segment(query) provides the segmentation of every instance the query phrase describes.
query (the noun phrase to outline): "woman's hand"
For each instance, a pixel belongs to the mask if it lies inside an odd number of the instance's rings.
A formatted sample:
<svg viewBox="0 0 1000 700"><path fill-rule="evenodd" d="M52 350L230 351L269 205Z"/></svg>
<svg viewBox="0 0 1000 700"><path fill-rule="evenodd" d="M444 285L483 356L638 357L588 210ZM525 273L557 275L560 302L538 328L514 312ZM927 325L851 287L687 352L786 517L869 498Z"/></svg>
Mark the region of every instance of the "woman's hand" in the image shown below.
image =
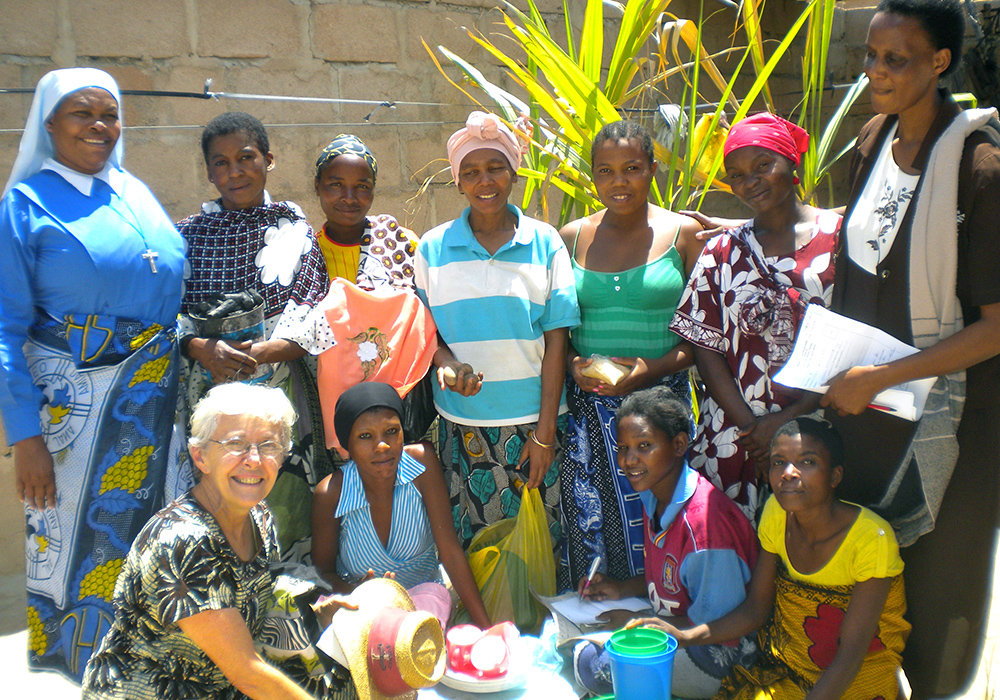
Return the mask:
<svg viewBox="0 0 1000 700"><path fill-rule="evenodd" d="M589 586L586 585L587 581L586 577L579 579L577 592L579 596L584 599L596 601L611 600L619 600L624 597L628 597L629 593L623 591L625 582L620 581L610 578L599 572L596 572Z"/></svg>
<svg viewBox="0 0 1000 700"><path fill-rule="evenodd" d="M355 584L355 588L362 583L364 583L377 577L373 569L369 568L363 578ZM382 578L386 578L391 580L395 580L396 576L394 572L390 571L385 571L381 577Z"/></svg>
<svg viewBox="0 0 1000 700"><path fill-rule="evenodd" d="M547 442L538 437L538 441L529 437L523 446L518 461L518 467L523 472L524 463L528 462L528 480L524 488L537 488L543 484L545 478L555 459L556 438L554 434ZM547 447L538 443L543 442Z"/></svg>
<svg viewBox="0 0 1000 700"><path fill-rule="evenodd" d="M874 364L850 368L830 380L830 386L820 401L820 405L832 409L843 416L851 415L855 416L863 412L875 398L876 394L885 389L875 374L878 369Z"/></svg>
<svg viewBox="0 0 1000 700"><path fill-rule="evenodd" d="M577 355L569 359L567 368L571 376L582 391L589 393L596 393L602 384L599 379L583 375L582 370L593 362L593 358Z"/></svg>
<svg viewBox="0 0 1000 700"><path fill-rule="evenodd" d="M250 340L231 344L224 340L212 338L193 338L188 344L187 351L189 356L194 359L210 372L212 381L217 384L248 378L256 371L257 362L249 353L253 344Z"/></svg>
<svg viewBox="0 0 1000 700"><path fill-rule="evenodd" d="M698 241L707 241L715 236L735 227L742 225L747 220L741 219L727 219L719 217L710 217L697 211L685 210L680 210L678 213L695 219L701 225L703 230L694 235Z"/></svg>
<svg viewBox="0 0 1000 700"><path fill-rule="evenodd" d="M676 626L659 617L648 617L644 618L637 618L629 621L624 625L625 629L645 628L658 629L674 637L678 642L679 646L685 646L686 637L683 630L678 629Z"/></svg>
<svg viewBox="0 0 1000 700"><path fill-rule="evenodd" d="M286 362L291 362L307 355L306 350L291 340L283 339L272 339L272 340L253 342L247 352L258 364Z"/></svg>
<svg viewBox="0 0 1000 700"><path fill-rule="evenodd" d="M771 440L779 427L789 419L783 412L774 412L758 416L748 424L740 428L738 432L740 441L755 462L757 476L766 478L769 469Z"/></svg>
<svg viewBox="0 0 1000 700"><path fill-rule="evenodd" d="M629 368L630 372L614 385L601 385L596 393L606 396L624 396L639 390L653 385L661 378L650 371L650 367L645 359L640 357L611 357L612 361Z"/></svg>
<svg viewBox="0 0 1000 700"><path fill-rule="evenodd" d="M333 617L337 610L341 609L358 610L358 605L341 596L335 595L329 595L327 596L321 596L311 607L313 611L316 615L322 629L324 629L330 625Z"/></svg>
<svg viewBox="0 0 1000 700"><path fill-rule="evenodd" d="M624 396L653 384L661 378L652 375L646 362L643 358L635 357L612 357L611 360L628 368L629 372L615 385L608 384L599 379L583 376L578 370L589 365L593 360L589 358L578 357L572 363L571 373L580 388L589 393L594 393L604 396Z"/></svg>
<svg viewBox="0 0 1000 700"><path fill-rule="evenodd" d="M14 446L14 460L15 464L16 492L19 500L30 507L40 510L56 505L56 492L53 461L41 435L18 441Z"/></svg>
<svg viewBox="0 0 1000 700"><path fill-rule="evenodd" d="M476 373L473 367L469 364L453 360L442 364L437 369L437 380L441 390L451 390L465 397L474 396L480 391L483 380L483 372Z"/></svg>
<svg viewBox="0 0 1000 700"><path fill-rule="evenodd" d="M828 390L819 403L836 411L841 416L861 414L872 402L875 396L884 388L875 376L876 366L856 366L838 374L830 381Z"/></svg>
<svg viewBox="0 0 1000 700"><path fill-rule="evenodd" d="M271 700L275 698L286 700L315 700L309 694L278 669L263 660L256 649L254 641L239 609L226 608L219 610L208 610L177 620L176 624L214 663L235 689L252 700ZM263 606L266 601L260 600L259 604Z"/></svg>

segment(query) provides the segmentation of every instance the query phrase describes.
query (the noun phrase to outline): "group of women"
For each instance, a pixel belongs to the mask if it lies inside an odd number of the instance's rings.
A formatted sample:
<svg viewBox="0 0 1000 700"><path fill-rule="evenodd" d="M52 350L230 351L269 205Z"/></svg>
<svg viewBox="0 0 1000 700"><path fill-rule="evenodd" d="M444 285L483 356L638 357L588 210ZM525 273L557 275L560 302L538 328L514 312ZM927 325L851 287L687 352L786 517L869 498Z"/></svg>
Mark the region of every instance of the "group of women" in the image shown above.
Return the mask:
<svg viewBox="0 0 1000 700"><path fill-rule="evenodd" d="M110 76L96 69L53 70L40 81L0 210L0 405L27 519L29 655L32 666L82 678L92 697L184 695L183 682L264 698L279 688L296 698L320 688L311 674L274 672L256 652L267 567L284 554L311 558L332 590L347 593L368 577L391 572L407 587L441 582L440 562L474 622L491 623L463 554L480 528L517 512L521 487L540 489L555 547L564 553L560 584L575 587L599 556L596 596L643 586L664 602L688 585L686 570L661 551L651 574L650 559L711 483L737 506L726 518L760 523L760 556L753 538L726 560L747 600L698 606L690 590L683 606L702 613L661 623L693 647L753 636L775 604L812 642L819 628L781 606L799 586L828 587L839 622L822 630L827 656L791 659L779 641L795 631L767 628L758 639L768 673L745 672L740 683L767 687L788 678L801 697L874 696L885 688L850 684L872 655L898 665L903 639L901 569L907 566L907 675L918 697L952 691L973 669L983 628L989 560L965 555L962 541L990 542L996 526L1000 445L1000 279L997 275L1000 136L994 110L961 110L937 82L958 64L966 15L956 0L883 0L869 28L864 62L877 117L862 130L851 165L851 195L844 213L817 209L797 199L795 171L809 135L773 114L756 115L733 125L725 145L725 176L755 217L705 242L706 217L679 215L647 203L656 167L649 133L629 121L609 124L594 138L592 178L605 209L556 231L508 203L521 159L523 130L477 111L446 145L454 179L469 206L461 216L416 238L389 215L369 217L378 169L373 153L353 135L337 136L316 162L315 190L328 221L314 233L296 204L272 200L264 185L275 160L259 120L229 112L210 122L201 139L208 177L220 195L174 227L149 190L124 170L120 92ZM808 303L821 303L914 345L919 351L900 361L850 370L832 379L825 397L794 392L775 383ZM240 342L204 337L189 315L210 294L246 291L260 294L265 318L261 338ZM324 296L343 288L363 290L366 309L392 303L410 319L404 335L425 340L394 365L388 324L342 339L348 323L324 305ZM439 443L403 446L404 394L431 364ZM939 377L923 421L908 423L867 408L880 390L929 375ZM322 363L336 345L349 348L367 381L324 398ZM687 368L696 365L705 390L693 438L649 405L691 400ZM836 438L801 417L822 407L844 438L843 459ZM282 389L267 399L218 390L244 381ZM628 409L629 421L615 419L625 397L665 385ZM844 564L846 554L880 551L879 566ZM850 503L874 506L899 534L902 560L886 521ZM333 470L327 448L339 445L349 462ZM862 519L872 544L849 545ZM732 668L755 667L743 654L730 654ZM739 698L741 684L726 680L723 690ZM327 695L347 691L327 678ZM888 613L893 633L878 637ZM720 676L696 693L715 692Z"/></svg>

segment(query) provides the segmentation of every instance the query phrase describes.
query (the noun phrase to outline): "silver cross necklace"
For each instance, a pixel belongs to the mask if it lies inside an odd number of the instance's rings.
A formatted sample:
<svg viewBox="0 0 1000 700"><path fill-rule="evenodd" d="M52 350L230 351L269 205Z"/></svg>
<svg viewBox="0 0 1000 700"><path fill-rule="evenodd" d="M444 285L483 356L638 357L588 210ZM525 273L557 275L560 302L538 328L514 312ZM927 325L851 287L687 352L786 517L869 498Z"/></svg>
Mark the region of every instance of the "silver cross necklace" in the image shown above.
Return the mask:
<svg viewBox="0 0 1000 700"><path fill-rule="evenodd" d="M112 210L124 221L135 230L142 240L145 250L141 253L141 257L149 263L150 269L152 274L157 274L156 260L159 254L155 251L151 249L143 233L139 224L139 219L134 212L124 196L117 197L134 219L133 221L123 215L123 213L116 208L112 207ZM125 185L123 181L122 188L124 193Z"/></svg>

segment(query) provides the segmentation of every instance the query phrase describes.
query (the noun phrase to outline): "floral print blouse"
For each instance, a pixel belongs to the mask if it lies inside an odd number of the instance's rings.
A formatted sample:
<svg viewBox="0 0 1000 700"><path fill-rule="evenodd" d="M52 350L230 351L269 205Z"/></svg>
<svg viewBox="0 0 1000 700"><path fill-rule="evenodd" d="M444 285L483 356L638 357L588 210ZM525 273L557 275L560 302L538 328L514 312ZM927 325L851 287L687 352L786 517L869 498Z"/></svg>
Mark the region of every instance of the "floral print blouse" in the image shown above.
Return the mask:
<svg viewBox="0 0 1000 700"><path fill-rule="evenodd" d="M226 700L244 697L228 681L217 666L177 625L177 621L208 610L238 609L254 639L258 638L273 584L268 565L278 560L278 542L272 516L265 504L256 505L250 512L260 547L254 559L244 563L231 548L216 520L189 492L155 515L138 535L122 569L114 594L115 617L98 653L91 658L83 680L83 699L128 698L138 700L158 700L166 698L217 698Z"/></svg>
<svg viewBox="0 0 1000 700"><path fill-rule="evenodd" d="M834 258L842 217L826 210L817 217L810 240L789 255L766 257L754 234L754 220L709 241L692 273L670 328L696 346L722 354L742 396L756 416L779 410L793 401L796 394L770 381L789 357L806 303L830 304L834 272ZM753 522L761 500L752 459L739 441L738 427L710 396L705 397L689 455L690 464L733 499Z"/></svg>

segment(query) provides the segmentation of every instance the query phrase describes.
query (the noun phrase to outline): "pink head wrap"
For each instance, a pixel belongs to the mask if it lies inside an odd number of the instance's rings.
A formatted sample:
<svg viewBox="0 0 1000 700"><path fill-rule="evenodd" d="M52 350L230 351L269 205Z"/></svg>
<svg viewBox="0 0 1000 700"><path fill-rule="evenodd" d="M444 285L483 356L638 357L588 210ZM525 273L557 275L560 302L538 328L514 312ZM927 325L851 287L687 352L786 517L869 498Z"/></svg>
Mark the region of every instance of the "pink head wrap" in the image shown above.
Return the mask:
<svg viewBox="0 0 1000 700"><path fill-rule="evenodd" d="M804 129L778 116L766 112L762 112L743 119L731 127L724 146L724 156L735 150L746 146L757 145L773 151L792 160L797 167L800 163L802 154L808 149L809 135Z"/></svg>
<svg viewBox="0 0 1000 700"><path fill-rule="evenodd" d="M524 151L516 135L495 115L475 110L469 116L465 126L454 133L449 139L447 144L448 158L454 180L458 182L462 159L471 152L478 149L487 148L499 151L504 155L513 170L517 171ZM518 120L518 128L526 130L530 135L530 129L526 119Z"/></svg>

